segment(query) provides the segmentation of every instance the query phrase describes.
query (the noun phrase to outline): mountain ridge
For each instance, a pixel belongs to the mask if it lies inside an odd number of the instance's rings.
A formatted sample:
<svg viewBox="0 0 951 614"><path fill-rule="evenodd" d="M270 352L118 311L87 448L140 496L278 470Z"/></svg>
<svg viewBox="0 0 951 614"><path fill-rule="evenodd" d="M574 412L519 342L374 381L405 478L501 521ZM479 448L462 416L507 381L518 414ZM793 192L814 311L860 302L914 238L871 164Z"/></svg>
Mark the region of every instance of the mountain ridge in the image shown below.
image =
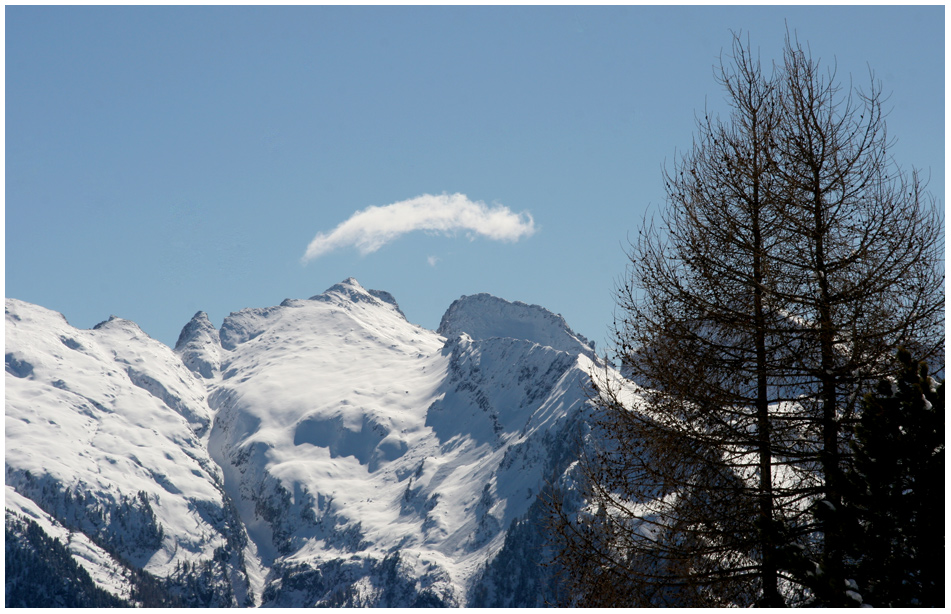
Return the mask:
<svg viewBox="0 0 951 614"><path fill-rule="evenodd" d="M140 568L164 580L171 593L196 605L467 605L475 595L500 594L485 570L509 542L508 529L529 513L548 476L565 471L564 442L587 407L582 387L593 361L593 347L557 316L540 307L479 294L453 302L436 332L409 323L390 293L366 289L351 277L308 299L287 299L278 306L232 311L217 330L201 311L184 326L174 349L154 340L131 322L115 317L86 332L72 328L61 314L7 298L7 488L35 502L49 517L44 526L60 523L115 551L128 569ZM43 466L65 436L50 425L39 427L43 414L51 422L83 422L92 428L90 470L48 472ZM99 465L118 467L105 482L93 482L88 472ZM102 424L124 434L131 443L101 437ZM90 455L90 451L63 444L61 457ZM138 514L136 527L121 525L118 512ZM195 529L206 536L202 542L186 537ZM25 508L8 506L8 521Z"/></svg>

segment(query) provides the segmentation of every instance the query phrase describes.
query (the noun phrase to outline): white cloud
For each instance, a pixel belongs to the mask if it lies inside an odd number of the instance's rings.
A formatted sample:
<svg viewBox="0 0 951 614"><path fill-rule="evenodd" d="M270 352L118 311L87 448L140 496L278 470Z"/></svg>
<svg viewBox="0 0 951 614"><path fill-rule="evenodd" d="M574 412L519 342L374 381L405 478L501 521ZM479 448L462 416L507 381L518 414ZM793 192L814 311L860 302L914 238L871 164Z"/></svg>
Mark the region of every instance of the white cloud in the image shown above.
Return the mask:
<svg viewBox="0 0 951 614"><path fill-rule="evenodd" d="M438 257L434 256L427 256L427 261L431 267L435 267L439 259Z"/></svg>
<svg viewBox="0 0 951 614"><path fill-rule="evenodd" d="M308 246L301 261L307 262L339 248L354 246L364 255L374 252L387 243L407 233L420 230L446 235L450 235L462 230L473 233L469 236L480 235L493 240L515 241L533 234L535 230L533 218L528 212L514 213L504 206L498 204L491 207L480 201L471 201L463 194L425 195L384 206L372 206L357 212L328 233L318 233Z"/></svg>

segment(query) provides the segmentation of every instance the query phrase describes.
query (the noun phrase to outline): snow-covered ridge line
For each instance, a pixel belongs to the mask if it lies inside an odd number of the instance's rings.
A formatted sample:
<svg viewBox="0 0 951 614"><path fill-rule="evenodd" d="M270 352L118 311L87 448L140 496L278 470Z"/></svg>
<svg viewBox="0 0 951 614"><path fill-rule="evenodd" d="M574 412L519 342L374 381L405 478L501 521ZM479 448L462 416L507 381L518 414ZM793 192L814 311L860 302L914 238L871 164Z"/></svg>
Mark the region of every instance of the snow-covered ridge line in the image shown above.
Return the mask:
<svg viewBox="0 0 951 614"><path fill-rule="evenodd" d="M540 529L538 495L549 477L563 473L587 402L582 386L592 365L593 347L560 317L542 308L481 294L455 301L436 332L409 323L390 293L365 289L352 277L309 299L286 299L281 305L233 311L217 330L202 311L187 322L173 350L148 337L134 323L115 317L87 332L71 327L60 314L18 301L7 300L7 485L62 525L93 534L146 570L168 580L173 593L192 605L542 605L539 595L512 595L505 580L486 566L502 553L534 575L536 562L519 553ZM118 509L134 510L148 527L125 527L119 519ZM211 593L190 593L200 577L212 585ZM522 520L517 540L508 530Z"/></svg>

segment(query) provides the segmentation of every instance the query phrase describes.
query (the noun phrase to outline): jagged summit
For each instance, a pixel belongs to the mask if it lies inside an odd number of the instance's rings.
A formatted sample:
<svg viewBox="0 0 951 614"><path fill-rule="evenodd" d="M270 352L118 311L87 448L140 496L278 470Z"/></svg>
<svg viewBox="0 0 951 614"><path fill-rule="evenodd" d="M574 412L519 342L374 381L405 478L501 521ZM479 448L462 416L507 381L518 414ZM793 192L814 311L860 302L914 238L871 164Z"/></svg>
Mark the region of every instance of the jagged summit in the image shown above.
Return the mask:
<svg viewBox="0 0 951 614"><path fill-rule="evenodd" d="M465 333L476 340L496 337L522 339L563 351L591 356L594 351L593 343L570 329L562 316L553 313L538 305L531 305L518 301L512 302L484 293L464 296L452 303L442 318L437 333L450 338Z"/></svg>
<svg viewBox="0 0 951 614"><path fill-rule="evenodd" d="M184 346L197 339L207 336L212 337L217 340L218 335L217 330L210 321L206 312L199 310L183 328L181 332L174 348L177 351L181 350Z"/></svg>
<svg viewBox="0 0 951 614"><path fill-rule="evenodd" d="M183 329L174 349L181 357L184 364L192 371L207 379L212 379L220 369L220 360L221 344L218 331L213 325L204 311L198 311Z"/></svg>

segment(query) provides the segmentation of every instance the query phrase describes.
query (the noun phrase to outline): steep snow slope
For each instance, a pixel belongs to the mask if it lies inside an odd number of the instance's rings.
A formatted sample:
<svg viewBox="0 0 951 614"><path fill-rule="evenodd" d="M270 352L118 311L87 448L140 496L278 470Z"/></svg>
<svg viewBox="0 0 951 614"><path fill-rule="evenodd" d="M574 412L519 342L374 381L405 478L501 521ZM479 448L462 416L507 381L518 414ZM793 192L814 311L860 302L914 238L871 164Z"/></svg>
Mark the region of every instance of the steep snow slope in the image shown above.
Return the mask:
<svg viewBox="0 0 951 614"><path fill-rule="evenodd" d="M241 528L228 523L233 515L220 487L220 471L206 452L212 417L204 385L169 348L145 335L134 323L114 317L91 330L75 330L59 313L7 298L5 330L6 484L64 526L79 530L134 565L162 577L174 575L184 563L194 567L212 564L216 551L242 541ZM221 578L223 605L245 602L241 551L228 557L234 578Z"/></svg>
<svg viewBox="0 0 951 614"><path fill-rule="evenodd" d="M8 298L6 334L7 517L31 517L58 541L67 528L89 536L69 544L97 583L127 600L132 591L112 565L140 567L169 580L169 589L189 605L541 605L541 595L520 594L536 577L542 511L537 496L548 479L564 474L584 425L585 383L594 347L569 329L562 318L538 307L477 294L454 301L436 333L408 323L390 293L365 289L350 278L309 299L287 299L281 305L233 312L217 330L201 311L184 328L174 351L149 338L131 322L114 318L86 332L71 327L60 314Z"/></svg>

